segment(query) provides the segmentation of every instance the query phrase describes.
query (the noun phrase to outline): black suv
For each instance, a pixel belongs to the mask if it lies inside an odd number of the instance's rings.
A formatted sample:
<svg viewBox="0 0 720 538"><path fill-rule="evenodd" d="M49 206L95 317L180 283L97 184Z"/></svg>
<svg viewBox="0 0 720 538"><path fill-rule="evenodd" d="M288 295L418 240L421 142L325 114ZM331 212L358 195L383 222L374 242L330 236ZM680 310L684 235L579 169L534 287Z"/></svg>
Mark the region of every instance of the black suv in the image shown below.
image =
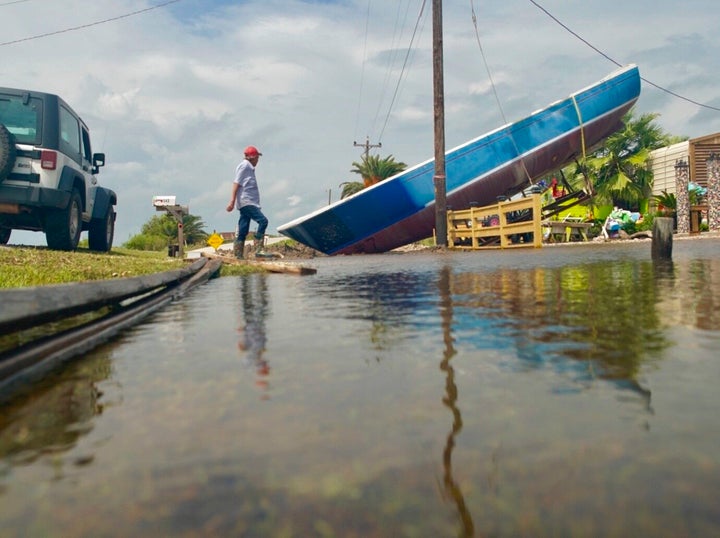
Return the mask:
<svg viewBox="0 0 720 538"><path fill-rule="evenodd" d="M0 245L8 243L12 229L39 231L45 232L48 247L57 250L76 250L82 231L88 230L89 249L106 252L111 250L115 225L117 197L114 191L98 186L96 176L106 160L103 153L92 153L88 127L66 102L56 95L35 91L0 87Z"/></svg>

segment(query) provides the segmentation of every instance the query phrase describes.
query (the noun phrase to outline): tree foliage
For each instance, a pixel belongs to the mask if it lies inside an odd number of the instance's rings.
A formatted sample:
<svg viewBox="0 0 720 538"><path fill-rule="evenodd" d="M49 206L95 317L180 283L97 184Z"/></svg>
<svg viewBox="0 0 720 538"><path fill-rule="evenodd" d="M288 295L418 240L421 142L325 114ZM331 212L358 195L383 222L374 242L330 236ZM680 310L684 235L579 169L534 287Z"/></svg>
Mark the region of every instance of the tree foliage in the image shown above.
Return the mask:
<svg viewBox="0 0 720 538"><path fill-rule="evenodd" d="M353 162L351 172L358 174L362 177L363 181L364 187L370 186L399 173L406 169L407 165L405 163L396 161L392 154L382 158L378 155L371 155L367 156L363 156L360 162Z"/></svg>
<svg viewBox="0 0 720 538"><path fill-rule="evenodd" d="M132 237L123 245L127 248L138 250L162 250L172 244L177 244L178 232L177 221L170 214L163 214L154 216L142 226L141 233ZM183 216L183 235L186 244L197 244L205 242L208 236L204 229L205 224L200 216L188 214Z"/></svg>
<svg viewBox="0 0 720 538"><path fill-rule="evenodd" d="M636 118L631 111L623 117L624 127L607 138L601 147L594 152L584 161L568 168L568 175L574 186L582 185L586 181L591 182L595 195L595 203L608 204L627 209L637 210L641 202L650 198L652 191L653 177L648 165L651 151L683 140L682 138L672 136L662 130L655 122L659 114L647 113Z"/></svg>
<svg viewBox="0 0 720 538"><path fill-rule="evenodd" d="M341 199L348 197L364 189L365 185L361 182L351 182L347 181L349 182L344 182L340 184L341 189Z"/></svg>

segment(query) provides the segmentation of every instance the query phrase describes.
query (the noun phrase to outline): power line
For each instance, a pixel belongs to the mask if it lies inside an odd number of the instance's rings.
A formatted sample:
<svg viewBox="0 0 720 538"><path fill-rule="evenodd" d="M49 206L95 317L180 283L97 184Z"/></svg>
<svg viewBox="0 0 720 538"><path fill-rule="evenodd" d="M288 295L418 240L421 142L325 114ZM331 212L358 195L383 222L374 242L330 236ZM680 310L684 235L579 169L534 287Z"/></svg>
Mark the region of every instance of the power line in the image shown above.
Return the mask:
<svg viewBox="0 0 720 538"><path fill-rule="evenodd" d="M106 19L78 26L19 39L5 42L0 42L0 46L4 46L51 36L74 31L91 27L106 23L115 21L144 13L157 9L182 1L183 0L170 0L163 3L151 7ZM16 3L28 0L17 0Z"/></svg>
<svg viewBox="0 0 720 538"><path fill-rule="evenodd" d="M23 3L31 0L15 0L13 1L7 2L0 4L0 7L2 7L14 4Z"/></svg>
<svg viewBox="0 0 720 538"><path fill-rule="evenodd" d="M621 64L605 53L590 43L558 19L534 0L528 0L559 25L593 50L619 67ZM678 94L651 81L641 76L641 80L654 87L673 96L703 108L714 110L720 112L720 108L698 102L694 100Z"/></svg>

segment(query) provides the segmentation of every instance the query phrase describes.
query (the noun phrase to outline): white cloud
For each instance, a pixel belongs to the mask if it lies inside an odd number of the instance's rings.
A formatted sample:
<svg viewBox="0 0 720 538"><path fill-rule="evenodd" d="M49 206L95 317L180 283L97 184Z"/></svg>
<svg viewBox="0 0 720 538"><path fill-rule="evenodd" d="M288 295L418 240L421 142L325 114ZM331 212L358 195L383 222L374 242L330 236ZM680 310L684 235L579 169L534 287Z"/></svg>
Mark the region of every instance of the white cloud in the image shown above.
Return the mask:
<svg viewBox="0 0 720 538"><path fill-rule="evenodd" d="M258 145L264 153L258 172L264 209L270 220L270 230L339 198L340 182L358 179L348 171L362 153L354 141L382 142L381 155L391 154L412 166L433 156L431 19L429 3L416 37L416 48L407 58L402 84L394 94L421 3L372 2L366 36L367 1L305 2L298 0L252 0L240 3L208 1L183 2L105 24L0 47L0 85L32 88L59 93L83 116L93 132L95 151L105 151L108 160L99 180L118 192L118 243L124 241L155 213L149 201L155 194L173 194L206 222L208 230L233 230L237 215L224 212L234 171L245 145ZM638 62L642 75L655 83L698 101L720 106L720 42L716 30L716 0L688 0L679 11L675 4L592 0L572 3L550 0L540 3L568 27L620 63ZM511 0L500 3L474 2L481 42L505 116L512 122L607 75L615 66L526 1ZM449 148L498 127L502 121L475 33L468 3L444 2L446 142ZM9 41L90 23L152 6L148 0L71 0L43 3L43 17L34 16L39 0L0 6L0 41ZM695 137L720 131L720 113L683 102L645 83L637 111L660 113L659 124L670 133Z"/></svg>

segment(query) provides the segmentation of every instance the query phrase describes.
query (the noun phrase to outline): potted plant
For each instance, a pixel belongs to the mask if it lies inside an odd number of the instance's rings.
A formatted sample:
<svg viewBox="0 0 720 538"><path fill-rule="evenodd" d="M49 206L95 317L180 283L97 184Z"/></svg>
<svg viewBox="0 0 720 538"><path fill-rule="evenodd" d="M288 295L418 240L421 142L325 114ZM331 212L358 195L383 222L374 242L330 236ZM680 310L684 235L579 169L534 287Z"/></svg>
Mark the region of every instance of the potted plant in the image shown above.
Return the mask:
<svg viewBox="0 0 720 538"><path fill-rule="evenodd" d="M664 189L661 194L653 196L653 198L657 205L657 216L662 217L676 217L677 201L675 193L669 193Z"/></svg>

